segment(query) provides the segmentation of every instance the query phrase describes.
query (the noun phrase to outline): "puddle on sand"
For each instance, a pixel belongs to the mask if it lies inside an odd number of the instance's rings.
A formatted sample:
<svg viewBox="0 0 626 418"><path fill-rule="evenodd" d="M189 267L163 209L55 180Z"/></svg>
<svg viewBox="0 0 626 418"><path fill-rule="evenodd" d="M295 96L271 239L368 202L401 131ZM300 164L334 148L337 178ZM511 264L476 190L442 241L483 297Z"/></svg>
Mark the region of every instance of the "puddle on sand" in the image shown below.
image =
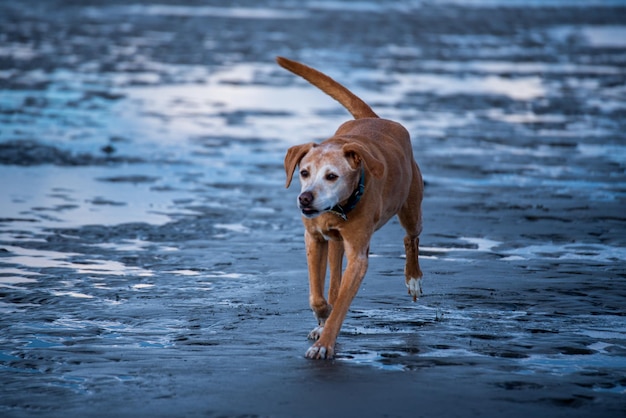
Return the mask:
<svg viewBox="0 0 626 418"><path fill-rule="evenodd" d="M37 279L26 277L23 276L29 276L33 274L26 271L19 270L20 276L5 276L8 272L8 270L0 269L0 287L16 288L15 284L16 285L27 283L36 283Z"/></svg>
<svg viewBox="0 0 626 418"><path fill-rule="evenodd" d="M394 80L399 84L394 89L405 94L424 93L430 93L443 96L450 95L489 95L504 96L514 100L528 101L544 97L547 92L540 77L520 77L513 79L493 75L481 76L467 76L460 79L452 75L425 74L399 77Z"/></svg>
<svg viewBox="0 0 626 418"><path fill-rule="evenodd" d="M86 9L85 14L92 17L102 17L101 14L116 14L122 16L129 14L162 16L173 17L210 17L240 19L286 19L291 20L296 19L304 19L307 15L305 11L297 10L281 10L273 8L257 7L226 7L204 6L164 5L149 5L112 6L96 7L91 7Z"/></svg>
<svg viewBox="0 0 626 418"><path fill-rule="evenodd" d="M618 247L595 244L590 244L579 243L559 245L551 244L536 245L503 251L502 254L507 256L502 259L511 261L526 260L545 258L567 261L568 260L582 260L600 262L622 262L626 261L626 247Z"/></svg>
<svg viewBox="0 0 626 418"><path fill-rule="evenodd" d="M70 253L45 250L29 249L15 246L3 245L2 247L8 254L0 259L0 264L13 264L30 269L57 268L68 269L81 274L91 274L153 276L153 272L140 268L127 266L117 261L108 260L90 259L85 255L78 253ZM11 268L9 269L0 269L0 273L4 273L16 270ZM31 275L36 273L27 272Z"/></svg>
<svg viewBox="0 0 626 418"><path fill-rule="evenodd" d="M547 374L559 376L571 376L606 371L606 385L620 393L619 371L626 368L626 324L616 315L595 316L585 313L573 314L565 321L558 315L550 314L548 306L531 306L526 310L500 310L497 306L506 305L508 296L497 298L495 288L492 292L493 309L485 309L478 307L479 292L465 290L463 298L468 301L468 306L457 307L459 299L450 294L439 295L425 294L421 305L410 308L395 307L389 303L387 309L371 308L356 308L346 321L339 340L341 349L338 361L388 370L409 370L449 365L470 364L481 367L487 364L498 369L522 376L541 376ZM525 298L521 295L511 295L510 305L524 304ZM443 288L431 283L431 291L437 292ZM606 328L606 333L597 333L593 330Z"/></svg>
<svg viewBox="0 0 626 418"><path fill-rule="evenodd" d="M476 252L489 253L501 257L501 261L513 261L547 259L564 260L576 260L598 262L621 262L626 261L626 247L579 243L565 244L557 244L549 243L538 245L534 245L512 249L501 247L505 243L485 238L460 237L458 245L450 246L440 245L436 247L420 246L424 258L435 259L444 259L448 261L465 262L474 258Z"/></svg>
<svg viewBox="0 0 626 418"><path fill-rule="evenodd" d="M45 228L76 227L95 224L106 225L135 222L147 222L153 224L163 224L171 220L166 212L176 209L173 200L183 198L193 198L192 194L183 190L181 185L170 170L153 170L161 175L168 172L173 175L168 178L158 177L148 177L149 173L146 167L120 167L114 171L116 177L111 177L111 169L96 167L80 167L68 168L55 166L35 167L18 167L1 165L0 176L13 179L3 185L3 194L0 200L0 208L2 215L0 222L0 229L16 228L41 230ZM157 187L164 184L172 186L165 191L154 191ZM140 177L132 176L138 172L142 173Z"/></svg>
<svg viewBox="0 0 626 418"><path fill-rule="evenodd" d="M626 49L626 26L610 25L583 25L579 26L562 26L554 28L549 33L558 40L562 42L576 38L580 38L594 48L607 48Z"/></svg>

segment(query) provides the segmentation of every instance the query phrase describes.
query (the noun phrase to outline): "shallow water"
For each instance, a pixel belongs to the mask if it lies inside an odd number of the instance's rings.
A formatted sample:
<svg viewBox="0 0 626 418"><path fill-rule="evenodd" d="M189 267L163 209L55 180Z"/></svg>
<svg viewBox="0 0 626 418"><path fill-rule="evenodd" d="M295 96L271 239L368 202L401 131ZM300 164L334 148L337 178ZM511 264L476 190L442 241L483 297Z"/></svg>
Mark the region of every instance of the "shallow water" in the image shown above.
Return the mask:
<svg viewBox="0 0 626 418"><path fill-rule="evenodd" d="M388 8L377 2L244 2L235 8L187 1L173 6L147 1L82 5L66 1L0 4L0 379L2 416L137 415L378 416L453 415L460 411L485 417L504 410L510 416L621 416L626 407L626 136L626 54L624 8L620 2L554 1L544 2L455 1L399 2ZM313 318L307 306L306 267L300 218L295 206L297 186L285 191L282 159L288 146L328 137L349 116L339 105L273 63L276 54L309 62L349 86L383 116L403 123L412 134L415 154L427 181L420 257L425 275L424 298L412 304L403 283L403 232L395 220L374 237L368 275L339 336L337 360L320 363L303 359Z"/></svg>

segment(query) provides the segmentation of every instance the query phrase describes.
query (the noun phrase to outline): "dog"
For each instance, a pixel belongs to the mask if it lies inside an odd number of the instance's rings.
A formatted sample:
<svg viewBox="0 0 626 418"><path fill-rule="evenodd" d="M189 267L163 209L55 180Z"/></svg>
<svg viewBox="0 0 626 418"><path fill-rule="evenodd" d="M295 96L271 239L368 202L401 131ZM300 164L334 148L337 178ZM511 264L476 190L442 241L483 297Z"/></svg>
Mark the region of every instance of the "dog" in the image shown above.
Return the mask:
<svg viewBox="0 0 626 418"><path fill-rule="evenodd" d="M406 286L414 302L422 293L422 273L418 261L419 237L423 227L421 207L424 186L420 169L415 161L408 131L399 123L381 118L362 100L330 77L304 64L278 56L275 61L282 67L306 80L336 100L350 112L355 119L342 124L332 137L318 144L311 142L289 148L285 156L286 188L290 186L295 171L298 167L301 189L296 203L301 213L305 231L305 241L309 280L309 303L319 324L308 336L314 343L304 355L312 359L332 359L335 353L335 343L345 317L367 271L370 241L374 233L396 215L406 232L404 239L406 261L404 273ZM330 274L328 301L324 296L326 270L329 264ZM342 275L342 266L344 255L347 263Z"/></svg>

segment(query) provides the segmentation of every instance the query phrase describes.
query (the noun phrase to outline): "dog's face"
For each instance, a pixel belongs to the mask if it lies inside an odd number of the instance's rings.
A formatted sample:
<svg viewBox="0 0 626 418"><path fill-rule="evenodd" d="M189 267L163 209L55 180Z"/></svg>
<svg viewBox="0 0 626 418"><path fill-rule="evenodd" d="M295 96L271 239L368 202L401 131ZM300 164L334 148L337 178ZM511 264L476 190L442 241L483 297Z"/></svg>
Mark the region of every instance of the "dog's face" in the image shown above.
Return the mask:
<svg viewBox="0 0 626 418"><path fill-rule="evenodd" d="M301 183L301 192L297 200L298 207L306 218L314 218L330 210L336 205L348 199L358 185L361 165L365 164L371 174L378 178L382 177L384 170L383 164L361 145L357 143L326 142L321 144L310 143L296 146L289 148L284 162L287 178L286 187L290 185L295 169L299 166L299 175Z"/></svg>
<svg viewBox="0 0 626 418"><path fill-rule="evenodd" d="M301 186L301 192L297 200L297 204L303 215L308 218L313 218L329 210L341 202L349 198L358 183L358 171L350 164L349 157L343 151L341 147L335 146L318 146L310 149L301 160L299 166L299 174Z"/></svg>

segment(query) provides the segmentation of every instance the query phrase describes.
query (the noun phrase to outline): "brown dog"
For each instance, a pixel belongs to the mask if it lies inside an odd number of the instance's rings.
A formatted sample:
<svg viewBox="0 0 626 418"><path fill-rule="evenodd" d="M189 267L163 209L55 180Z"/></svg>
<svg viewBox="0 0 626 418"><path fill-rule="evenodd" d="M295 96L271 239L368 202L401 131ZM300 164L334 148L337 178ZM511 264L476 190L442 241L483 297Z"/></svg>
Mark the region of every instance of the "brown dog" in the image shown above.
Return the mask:
<svg viewBox="0 0 626 418"><path fill-rule="evenodd" d="M333 358L336 339L344 319L365 275L368 265L369 245L372 234L396 214L407 233L404 239L406 255L405 279L408 290L414 301L421 295L421 272L418 260L419 236L422 228L421 205L423 194L423 183L420 171L414 159L409 135L406 129L396 122L379 118L366 103L331 78L303 64L277 56L278 64L310 82L342 104L356 118L341 125L334 135L320 144L312 143L291 147L287 152L284 163L287 177L286 188L290 185L295 170L298 165L301 190L297 204L303 216L310 288L309 302L319 324L308 336L316 341L306 353L306 357L316 359ZM327 302L324 295L327 261L330 265L330 283ZM342 262L345 254L347 266L342 276Z"/></svg>

